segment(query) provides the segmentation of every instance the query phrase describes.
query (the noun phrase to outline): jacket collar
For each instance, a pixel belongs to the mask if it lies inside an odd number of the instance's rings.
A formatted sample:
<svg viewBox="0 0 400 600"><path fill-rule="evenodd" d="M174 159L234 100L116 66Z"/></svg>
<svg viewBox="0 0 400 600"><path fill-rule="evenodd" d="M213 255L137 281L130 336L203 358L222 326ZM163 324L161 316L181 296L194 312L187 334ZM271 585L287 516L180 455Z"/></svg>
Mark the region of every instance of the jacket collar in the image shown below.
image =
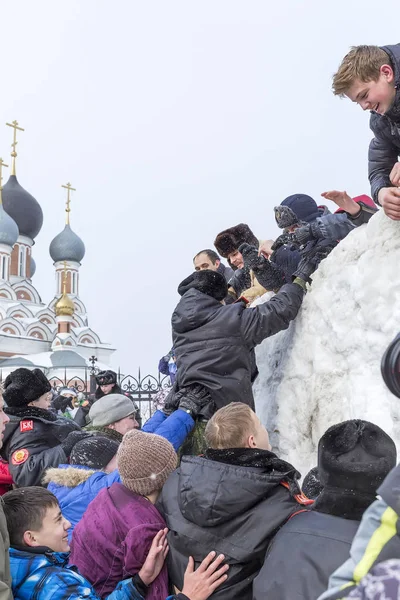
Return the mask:
<svg viewBox="0 0 400 600"><path fill-rule="evenodd" d="M57 416L55 415L49 410L33 406L14 407L10 407L6 406L4 410L8 416L14 416L20 419L31 418L39 418L43 420L53 422L57 420Z"/></svg>
<svg viewBox="0 0 400 600"><path fill-rule="evenodd" d="M360 521L364 512L375 499L375 495L361 493L356 490L349 490L331 487L324 487L311 509L323 513L347 519Z"/></svg>
<svg viewBox="0 0 400 600"><path fill-rule="evenodd" d="M39 546L35 547L25 546L14 544L10 549L10 553L16 552L19 555L27 555L28 558L31 555L40 555L44 557L51 563L58 566L65 566L68 564L70 553L68 552L56 552L52 551L49 547L43 546Z"/></svg>

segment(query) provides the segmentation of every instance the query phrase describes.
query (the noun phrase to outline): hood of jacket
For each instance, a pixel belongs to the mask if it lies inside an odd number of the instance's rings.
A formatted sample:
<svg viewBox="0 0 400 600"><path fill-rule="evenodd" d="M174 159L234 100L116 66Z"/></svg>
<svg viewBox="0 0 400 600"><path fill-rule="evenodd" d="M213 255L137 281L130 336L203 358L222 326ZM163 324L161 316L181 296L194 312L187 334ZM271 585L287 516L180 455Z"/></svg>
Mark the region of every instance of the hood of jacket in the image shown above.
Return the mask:
<svg viewBox="0 0 400 600"><path fill-rule="evenodd" d="M214 315L225 308L222 304L210 296L194 289L191 289L184 294L175 309L173 313L171 321L173 330L179 333L183 333L199 328L207 322L211 321Z"/></svg>
<svg viewBox="0 0 400 600"><path fill-rule="evenodd" d="M226 522L247 511L266 498L270 492L280 486L283 478L282 473L263 473L263 469L230 465L200 457L184 456L179 469L179 504L182 515L189 521L201 527L212 527Z"/></svg>
<svg viewBox="0 0 400 600"><path fill-rule="evenodd" d="M48 468L42 481L43 484L48 484L52 483L59 486L70 488L74 488L85 482L97 471L83 466L63 464L56 468Z"/></svg>

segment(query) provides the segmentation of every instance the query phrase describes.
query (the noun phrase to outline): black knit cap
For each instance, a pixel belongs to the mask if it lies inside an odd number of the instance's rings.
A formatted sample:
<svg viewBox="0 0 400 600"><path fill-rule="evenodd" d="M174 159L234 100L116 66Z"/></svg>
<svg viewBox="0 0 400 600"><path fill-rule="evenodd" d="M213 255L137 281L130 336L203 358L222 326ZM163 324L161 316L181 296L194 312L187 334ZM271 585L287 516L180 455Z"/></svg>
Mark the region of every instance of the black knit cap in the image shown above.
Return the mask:
<svg viewBox="0 0 400 600"><path fill-rule="evenodd" d="M4 383L4 388L3 395L5 403L10 407L21 407L26 406L31 402L39 399L44 394L52 390L51 385L43 372L39 369L30 370L25 368L18 368L7 376Z"/></svg>
<svg viewBox="0 0 400 600"><path fill-rule="evenodd" d="M119 443L115 440L110 439L109 437L97 435L93 435L76 443L70 455L70 464L85 466L93 469L100 470L106 467L107 465L116 454L119 446Z"/></svg>
<svg viewBox="0 0 400 600"><path fill-rule="evenodd" d="M179 284L178 289L178 293L182 296L191 289L195 289L214 298L219 301L221 301L227 296L228 290L228 286L224 277L219 272L208 270L204 270L200 271L197 271L193 273Z"/></svg>
<svg viewBox="0 0 400 600"><path fill-rule="evenodd" d="M346 489L365 494L376 494L377 489L390 471L396 464L397 453L394 441L379 427L367 421L355 419L346 421L330 427L320 439L318 449L318 470L322 487Z"/></svg>

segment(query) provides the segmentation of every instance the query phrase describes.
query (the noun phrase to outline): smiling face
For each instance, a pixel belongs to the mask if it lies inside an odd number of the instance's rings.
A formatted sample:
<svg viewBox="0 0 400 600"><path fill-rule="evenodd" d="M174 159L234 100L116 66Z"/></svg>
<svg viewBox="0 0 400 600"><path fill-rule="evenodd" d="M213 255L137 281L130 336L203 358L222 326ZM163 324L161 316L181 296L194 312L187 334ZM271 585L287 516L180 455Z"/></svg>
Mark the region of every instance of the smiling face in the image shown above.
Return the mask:
<svg viewBox="0 0 400 600"><path fill-rule="evenodd" d="M370 81L366 82L356 79L345 95L354 102L360 105L363 110L369 110L377 113L383 115L390 109L394 101L396 92L394 81L394 73L392 68L388 65L383 65L380 69L379 77L377 81Z"/></svg>
<svg viewBox="0 0 400 600"><path fill-rule="evenodd" d="M70 548L68 541L68 530L72 524L64 518L58 503L47 508L46 512L39 530L29 530L24 533L24 542L29 546L34 547L45 546L56 552L68 552Z"/></svg>
<svg viewBox="0 0 400 600"><path fill-rule="evenodd" d="M208 270L217 271L220 264L220 260L216 260L214 264L206 253L201 253L194 258L194 266L196 271L204 270Z"/></svg>

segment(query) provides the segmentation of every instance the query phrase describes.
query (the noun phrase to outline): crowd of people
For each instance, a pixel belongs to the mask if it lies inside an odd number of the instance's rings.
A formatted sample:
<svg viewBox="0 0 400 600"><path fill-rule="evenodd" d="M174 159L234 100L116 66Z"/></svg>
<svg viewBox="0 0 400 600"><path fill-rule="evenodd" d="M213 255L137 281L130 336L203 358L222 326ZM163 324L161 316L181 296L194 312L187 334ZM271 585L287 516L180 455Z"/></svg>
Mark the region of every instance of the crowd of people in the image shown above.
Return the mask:
<svg viewBox="0 0 400 600"><path fill-rule="evenodd" d="M276 240L258 238L244 222L216 234L214 249L200 250L193 259L194 271L177 286L181 299L172 314L172 349L160 359L159 370L170 379L170 387L157 395L152 416L145 422L134 399L120 387L114 371L98 372L96 393L91 398L65 386L56 394L41 369L18 368L5 378L0 405L1 445L0 480L0 600L62 600L83 598L123 600L268 600L396 599L400 597L400 474L394 441L378 425L356 418L330 427L319 440L315 465L302 481L299 471L272 451L267 430L254 411L253 384L258 374L254 348L265 339L287 328L297 315L315 270L341 240L357 227L365 225L381 206L388 217L400 221L400 46L361 46L351 49L333 79L334 94L344 95L371 112L372 139L369 160L373 200L365 195L352 198L345 192L332 191L321 194L338 205L335 214L306 194L291 195L274 208L275 220L282 232ZM268 292L272 292L264 302L251 304Z"/></svg>

